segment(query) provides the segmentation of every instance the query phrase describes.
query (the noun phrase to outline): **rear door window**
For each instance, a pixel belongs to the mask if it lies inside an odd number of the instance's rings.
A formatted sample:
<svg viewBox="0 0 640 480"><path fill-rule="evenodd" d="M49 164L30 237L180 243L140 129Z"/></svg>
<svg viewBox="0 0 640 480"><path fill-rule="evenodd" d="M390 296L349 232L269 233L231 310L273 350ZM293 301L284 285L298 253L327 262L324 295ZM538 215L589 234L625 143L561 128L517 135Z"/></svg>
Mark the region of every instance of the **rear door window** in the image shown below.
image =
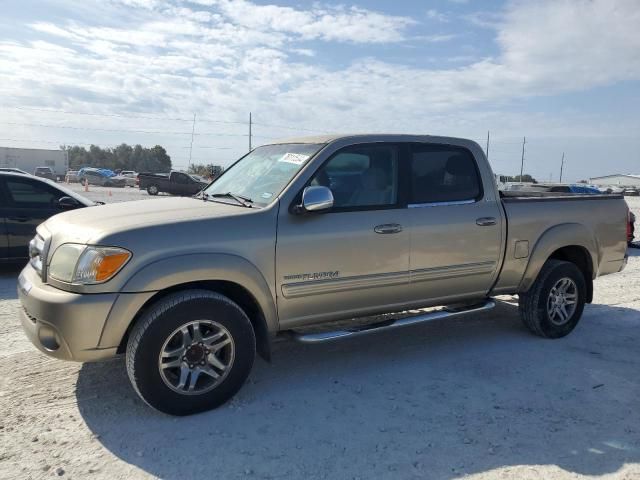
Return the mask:
<svg viewBox="0 0 640 480"><path fill-rule="evenodd" d="M482 196L482 184L475 160L470 152L464 148L447 145L421 144L411 145L410 158L411 189L409 204L416 204L473 201L479 200Z"/></svg>

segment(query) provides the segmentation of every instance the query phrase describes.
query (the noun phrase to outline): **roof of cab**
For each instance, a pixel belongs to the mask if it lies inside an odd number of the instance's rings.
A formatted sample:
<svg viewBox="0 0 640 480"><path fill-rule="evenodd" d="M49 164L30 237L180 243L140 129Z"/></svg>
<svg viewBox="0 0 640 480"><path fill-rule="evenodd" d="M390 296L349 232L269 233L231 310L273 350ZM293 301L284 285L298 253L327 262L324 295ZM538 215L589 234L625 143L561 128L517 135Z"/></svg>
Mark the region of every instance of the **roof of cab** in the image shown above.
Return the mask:
<svg viewBox="0 0 640 480"><path fill-rule="evenodd" d="M439 142L447 141L447 140L459 142L462 141L469 141L468 139L452 137L445 137L420 134L398 134L376 133L360 134L334 134L311 136L295 137L273 140L265 144L289 144L293 143L306 144L327 144L334 141L348 139L369 141L373 142L378 141L393 141L394 139L398 141L409 141L421 139L423 140L430 139Z"/></svg>

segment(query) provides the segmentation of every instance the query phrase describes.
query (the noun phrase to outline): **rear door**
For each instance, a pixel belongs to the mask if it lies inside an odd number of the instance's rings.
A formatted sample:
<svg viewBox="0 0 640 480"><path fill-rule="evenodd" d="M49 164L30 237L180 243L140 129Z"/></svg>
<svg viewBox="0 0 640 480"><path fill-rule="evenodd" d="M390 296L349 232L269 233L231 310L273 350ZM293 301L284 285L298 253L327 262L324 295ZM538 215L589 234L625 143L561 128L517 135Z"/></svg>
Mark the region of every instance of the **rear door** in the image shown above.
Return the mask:
<svg viewBox="0 0 640 480"><path fill-rule="evenodd" d="M58 204L59 198L66 195L44 182L31 178L13 176L4 178L4 190L7 198L3 209L6 216L6 226L8 237L8 256L12 258L28 258L28 243L35 235L36 227L49 217L62 211Z"/></svg>
<svg viewBox="0 0 640 480"><path fill-rule="evenodd" d="M415 302L483 297L489 290L499 265L501 242L501 220L499 200L495 198L495 190L485 193L478 167L472 153L465 148L441 144L412 144L409 153L410 184L408 205L411 219L410 293Z"/></svg>

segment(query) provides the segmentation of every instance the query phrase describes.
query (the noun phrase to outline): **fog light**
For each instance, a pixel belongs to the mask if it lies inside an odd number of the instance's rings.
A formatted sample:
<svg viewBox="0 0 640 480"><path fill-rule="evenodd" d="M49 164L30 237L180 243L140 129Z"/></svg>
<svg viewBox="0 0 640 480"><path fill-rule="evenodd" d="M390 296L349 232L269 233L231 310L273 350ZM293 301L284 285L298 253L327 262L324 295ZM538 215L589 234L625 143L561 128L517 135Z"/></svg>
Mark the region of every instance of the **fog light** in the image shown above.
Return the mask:
<svg viewBox="0 0 640 480"><path fill-rule="evenodd" d="M54 351L60 348L57 334L54 329L46 325L41 325L38 330L38 337L42 346L46 349L50 351Z"/></svg>

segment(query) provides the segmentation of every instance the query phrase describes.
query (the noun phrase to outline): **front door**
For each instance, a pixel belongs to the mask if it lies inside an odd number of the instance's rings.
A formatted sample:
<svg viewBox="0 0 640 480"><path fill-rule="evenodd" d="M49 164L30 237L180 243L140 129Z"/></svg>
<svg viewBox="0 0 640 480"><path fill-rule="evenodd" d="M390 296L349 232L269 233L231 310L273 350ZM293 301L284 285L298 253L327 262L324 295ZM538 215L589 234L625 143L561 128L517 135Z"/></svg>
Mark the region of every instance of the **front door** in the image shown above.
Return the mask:
<svg viewBox="0 0 640 480"><path fill-rule="evenodd" d="M391 144L373 144L348 147L335 153L312 177L310 185L323 185L331 188L334 198L334 207L325 213L291 214L287 205L281 205L279 214L276 253L276 278L277 302L280 325L283 329L321 321L354 317L394 309L394 305L405 304L407 297L409 250L408 212L400 187L401 162L399 148Z"/></svg>
<svg viewBox="0 0 640 480"><path fill-rule="evenodd" d="M174 181L174 193L177 195L189 195L192 188L192 181L190 177L183 173L178 172L174 172L171 179Z"/></svg>
<svg viewBox="0 0 640 480"><path fill-rule="evenodd" d="M495 197L495 189L484 193L480 175L473 155L466 149L449 145L427 144L413 144L409 153L410 189L408 204L411 220L411 232L410 291L413 301L419 304L437 303L483 297L490 289L499 265L501 238L501 219L499 199Z"/></svg>

